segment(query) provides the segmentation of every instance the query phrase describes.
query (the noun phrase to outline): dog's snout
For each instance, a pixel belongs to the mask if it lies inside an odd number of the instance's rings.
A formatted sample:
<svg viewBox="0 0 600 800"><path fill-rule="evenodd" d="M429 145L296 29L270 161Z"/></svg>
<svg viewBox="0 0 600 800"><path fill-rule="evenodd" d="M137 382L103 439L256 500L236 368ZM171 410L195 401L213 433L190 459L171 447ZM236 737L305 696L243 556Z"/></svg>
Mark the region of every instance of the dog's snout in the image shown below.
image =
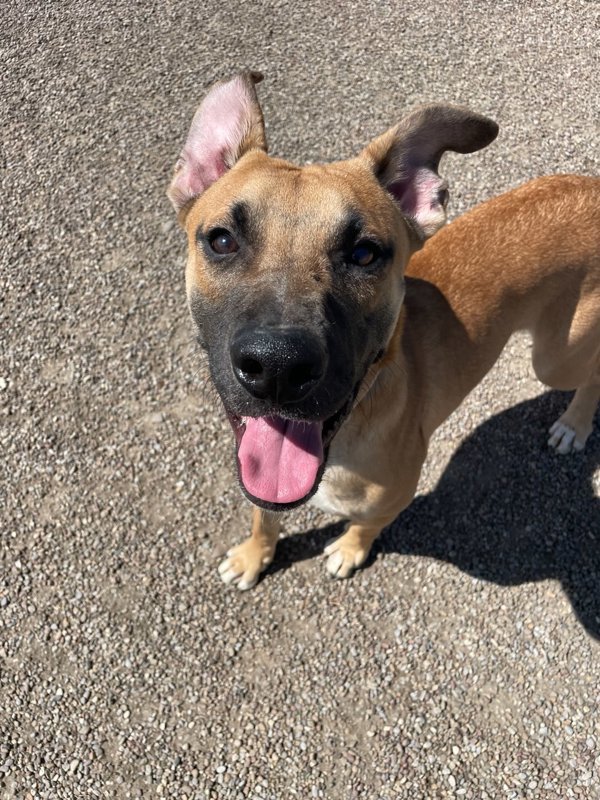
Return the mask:
<svg viewBox="0 0 600 800"><path fill-rule="evenodd" d="M312 334L302 329L283 328L259 328L257 329L244 329L235 336L230 347L230 354L233 371L239 383L255 398L271 401L278 404L287 404L298 402L308 396L319 383L325 372L326 364L325 353L318 339Z"/></svg>

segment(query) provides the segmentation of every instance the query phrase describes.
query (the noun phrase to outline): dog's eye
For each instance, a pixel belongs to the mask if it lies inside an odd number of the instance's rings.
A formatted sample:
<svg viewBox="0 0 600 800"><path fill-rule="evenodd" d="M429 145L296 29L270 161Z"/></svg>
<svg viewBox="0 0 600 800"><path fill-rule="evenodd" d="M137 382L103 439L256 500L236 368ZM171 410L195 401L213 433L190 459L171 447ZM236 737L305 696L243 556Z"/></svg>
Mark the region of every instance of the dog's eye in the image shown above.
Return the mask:
<svg viewBox="0 0 600 800"><path fill-rule="evenodd" d="M238 251L239 247L238 243L230 232L224 229L216 229L209 234L208 241L209 245L214 252L220 255L227 255L232 254Z"/></svg>
<svg viewBox="0 0 600 800"><path fill-rule="evenodd" d="M373 242L366 240L357 243L354 247L351 254L351 261L358 266L367 266L376 260L381 254L380 248Z"/></svg>

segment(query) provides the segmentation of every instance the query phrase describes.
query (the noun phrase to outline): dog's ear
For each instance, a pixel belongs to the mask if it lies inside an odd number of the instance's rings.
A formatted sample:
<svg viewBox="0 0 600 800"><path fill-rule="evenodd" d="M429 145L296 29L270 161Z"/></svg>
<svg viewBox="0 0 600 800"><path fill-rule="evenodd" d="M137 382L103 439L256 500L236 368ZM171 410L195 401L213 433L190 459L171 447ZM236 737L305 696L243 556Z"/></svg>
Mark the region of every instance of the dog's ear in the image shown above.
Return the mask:
<svg viewBox="0 0 600 800"><path fill-rule="evenodd" d="M195 114L185 144L175 168L175 173L167 194L177 212L201 194L230 168L245 153L254 148L267 149L263 117L255 87L263 78L262 73L246 71L226 82L219 82L212 87Z"/></svg>
<svg viewBox="0 0 600 800"><path fill-rule="evenodd" d="M498 134L498 125L490 119L464 108L442 104L433 104L416 109L396 126L374 140L362 151L361 157L367 160L379 181L392 195L408 218L413 220L420 235L425 238L436 232L446 221L447 185L437 172L441 157L446 150L462 153L474 152L490 144Z"/></svg>

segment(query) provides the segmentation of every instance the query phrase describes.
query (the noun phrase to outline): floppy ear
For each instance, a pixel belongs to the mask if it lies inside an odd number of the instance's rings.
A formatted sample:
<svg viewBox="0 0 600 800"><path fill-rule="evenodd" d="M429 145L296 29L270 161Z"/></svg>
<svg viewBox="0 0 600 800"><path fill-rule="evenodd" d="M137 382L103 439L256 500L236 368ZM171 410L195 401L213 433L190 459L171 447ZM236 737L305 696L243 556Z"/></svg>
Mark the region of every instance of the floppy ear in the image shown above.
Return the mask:
<svg viewBox="0 0 600 800"><path fill-rule="evenodd" d="M396 126L371 142L361 153L361 157L367 160L379 181L392 195L408 218L413 220L421 237L427 238L437 231L446 221L447 185L437 172L441 157L446 150L464 153L474 152L490 144L498 134L498 125L490 119L461 107L439 104L433 104L416 109Z"/></svg>
<svg viewBox="0 0 600 800"><path fill-rule="evenodd" d="M254 85L264 78L260 72L244 71L229 81L216 83L211 89L196 112L185 144L175 168L175 174L167 194L177 212L203 192L229 169L245 153L254 148L267 149L263 117Z"/></svg>

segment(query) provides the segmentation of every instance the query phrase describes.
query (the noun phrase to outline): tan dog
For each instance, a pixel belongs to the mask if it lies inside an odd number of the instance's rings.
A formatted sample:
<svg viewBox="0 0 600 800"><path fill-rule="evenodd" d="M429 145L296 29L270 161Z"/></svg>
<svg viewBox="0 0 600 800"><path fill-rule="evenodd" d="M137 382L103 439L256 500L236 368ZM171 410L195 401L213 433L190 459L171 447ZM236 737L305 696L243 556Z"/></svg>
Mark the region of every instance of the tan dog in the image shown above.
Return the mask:
<svg viewBox="0 0 600 800"><path fill-rule="evenodd" d="M267 156L262 116L254 86L261 76L246 73L212 88L196 115L168 194L188 235L187 292L199 339L208 352L211 373L236 435L238 472L243 491L256 506L250 538L231 550L219 570L224 581L248 589L273 558L279 531L279 512L309 500L324 510L351 520L346 532L326 549L328 572L344 578L365 561L375 537L412 501L431 435L490 369L513 331L525 329L533 334L533 366L539 378L553 388L578 390L567 410L551 429L550 444L562 453L582 449L590 432L600 390L600 179L566 176L539 179L484 204L441 231L419 252L424 240L445 223L446 188L436 171L443 151L472 152L490 143L498 133L496 123L463 109L440 105L421 108L366 147L358 157L341 163L300 167Z"/></svg>

